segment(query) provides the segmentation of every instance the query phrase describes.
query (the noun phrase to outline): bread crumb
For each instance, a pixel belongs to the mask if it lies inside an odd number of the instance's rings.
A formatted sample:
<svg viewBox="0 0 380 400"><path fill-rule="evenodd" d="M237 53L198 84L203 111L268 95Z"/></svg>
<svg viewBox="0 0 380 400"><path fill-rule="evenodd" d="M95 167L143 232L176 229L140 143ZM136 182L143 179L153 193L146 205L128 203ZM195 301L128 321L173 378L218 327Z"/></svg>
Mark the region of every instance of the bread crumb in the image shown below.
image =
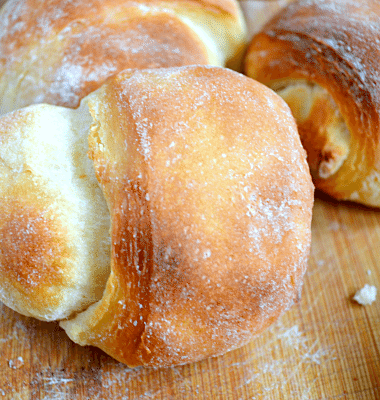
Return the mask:
<svg viewBox="0 0 380 400"><path fill-rule="evenodd" d="M363 288L357 291L353 298L355 301L362 305L369 305L373 303L376 299L377 289L375 286L371 286L367 284L363 287Z"/></svg>

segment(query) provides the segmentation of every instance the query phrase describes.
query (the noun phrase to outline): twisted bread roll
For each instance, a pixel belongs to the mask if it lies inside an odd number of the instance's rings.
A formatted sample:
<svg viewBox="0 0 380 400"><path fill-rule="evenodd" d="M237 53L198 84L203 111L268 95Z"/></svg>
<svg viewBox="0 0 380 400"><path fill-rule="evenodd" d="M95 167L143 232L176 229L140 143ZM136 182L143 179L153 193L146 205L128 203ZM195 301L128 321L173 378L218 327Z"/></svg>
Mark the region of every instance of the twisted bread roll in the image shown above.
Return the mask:
<svg viewBox="0 0 380 400"><path fill-rule="evenodd" d="M0 115L34 103L45 103L77 108L82 98L99 87L109 77L125 68L152 68L198 64L227 65L237 68L245 43L245 26L241 11L236 0L81 0L75 2L67 0L13 0L6 3L0 12Z"/></svg>
<svg viewBox="0 0 380 400"><path fill-rule="evenodd" d="M214 67L189 67L135 71L127 70L111 79L99 89L85 98L77 110L45 105L36 105L8 114L0 120L0 196L0 264L1 300L20 312L43 319L69 318L60 324L75 342L97 346L127 365L165 366L190 362L228 351L244 344L278 317L299 296L309 251L313 189L305 155L290 111L281 98L261 84L230 70Z"/></svg>
<svg viewBox="0 0 380 400"><path fill-rule="evenodd" d="M303 0L291 4L266 25L264 29L254 37L246 55L245 73L271 87L287 101L297 121L302 142L308 154L308 160L316 187L336 198L355 201L372 206L380 207L380 77L379 73L380 57L380 2L366 0L359 2L352 0Z"/></svg>

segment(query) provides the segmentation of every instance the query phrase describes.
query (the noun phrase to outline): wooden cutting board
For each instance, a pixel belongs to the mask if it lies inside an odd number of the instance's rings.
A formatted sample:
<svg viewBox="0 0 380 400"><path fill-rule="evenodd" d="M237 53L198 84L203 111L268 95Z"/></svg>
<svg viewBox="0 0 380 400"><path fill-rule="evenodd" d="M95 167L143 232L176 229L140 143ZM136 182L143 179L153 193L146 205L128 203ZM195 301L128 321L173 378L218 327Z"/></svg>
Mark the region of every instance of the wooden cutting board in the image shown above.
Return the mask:
<svg viewBox="0 0 380 400"><path fill-rule="evenodd" d="M117 362L98 349L74 345L56 323L45 323L21 316L0 304L0 399L24 400L95 400L99 399L126 400L166 399L185 400L234 399L238 400L271 399L380 399L380 293L373 305L361 306L352 301L353 294L367 283L380 289L380 210L373 210L347 203L343 204L318 196L315 203L312 230L313 239L309 267L305 277L302 299L265 332L244 347L220 357L181 367L157 370L140 368L132 370ZM256 8L246 2L245 10ZM253 23L249 25L252 32L258 27ZM273 2L267 7L277 7ZM262 12L263 19L268 12Z"/></svg>
<svg viewBox="0 0 380 400"><path fill-rule="evenodd" d="M4 306L0 306L0 399L64 400L128 399L132 400L161 399L189 400L224 399L248 400L263 399L380 399L380 293L373 305L361 306L351 300L354 293L368 283L380 289L380 210L373 210L347 203L341 204L319 196L315 203L312 227L312 250L301 301L295 305L264 333L244 347L220 357L181 367L157 370L140 368L130 369L117 362L98 349L74 345L56 323L45 323L21 316Z"/></svg>

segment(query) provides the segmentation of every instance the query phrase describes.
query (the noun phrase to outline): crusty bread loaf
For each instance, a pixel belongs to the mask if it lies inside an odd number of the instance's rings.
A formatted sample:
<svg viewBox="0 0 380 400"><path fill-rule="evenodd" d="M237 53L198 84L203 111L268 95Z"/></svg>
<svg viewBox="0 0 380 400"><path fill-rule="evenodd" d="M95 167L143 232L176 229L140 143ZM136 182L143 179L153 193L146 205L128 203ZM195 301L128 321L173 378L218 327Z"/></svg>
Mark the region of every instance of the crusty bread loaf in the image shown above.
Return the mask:
<svg viewBox="0 0 380 400"><path fill-rule="evenodd" d="M246 40L243 16L236 0L119 0L13 0L6 3L0 11L0 115L34 103L46 103L76 108L83 97L96 89L109 77L125 68L150 68L200 64L239 66Z"/></svg>
<svg viewBox="0 0 380 400"><path fill-rule="evenodd" d="M356 201L367 205L380 207L380 77L379 73L380 57L380 5L379 1L365 0L359 2L352 0L303 0L292 3L268 23L253 39L246 54L245 73L272 88L286 100L296 118L302 142L308 154L308 160L316 187L339 199Z"/></svg>
<svg viewBox="0 0 380 400"><path fill-rule="evenodd" d="M187 363L228 351L244 344L278 317L299 295L309 252L313 186L294 120L284 101L264 86L231 70L214 67L192 66L172 69L128 70L111 79L99 89L85 98L77 110L45 105L37 105L5 115L0 122L1 195L0 230L0 295L2 301L22 313L43 319L68 318L60 324L75 342L97 346L127 365L164 366Z"/></svg>

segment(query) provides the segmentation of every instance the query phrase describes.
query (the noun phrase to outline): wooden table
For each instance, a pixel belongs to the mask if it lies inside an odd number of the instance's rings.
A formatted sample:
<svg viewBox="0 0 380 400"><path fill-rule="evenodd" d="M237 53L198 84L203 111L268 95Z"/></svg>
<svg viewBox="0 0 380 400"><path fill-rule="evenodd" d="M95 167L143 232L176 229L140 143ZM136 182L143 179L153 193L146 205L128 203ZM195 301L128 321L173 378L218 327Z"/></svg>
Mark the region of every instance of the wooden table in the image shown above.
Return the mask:
<svg viewBox="0 0 380 400"><path fill-rule="evenodd" d="M24 400L94 400L99 399L124 400L187 400L232 399L236 400L273 399L356 399L380 399L380 293L373 305L361 306L351 300L354 293L368 283L380 289L380 210L372 210L350 204L340 204L320 196L316 199L312 228L313 238L309 268L306 275L302 299L265 332L245 347L220 357L181 367L158 370L140 368L132 370L117 362L98 349L74 345L56 323L45 323L21 316L0 304L0 399Z"/></svg>
<svg viewBox="0 0 380 400"><path fill-rule="evenodd" d="M2 305L0 311L0 399L61 400L129 399L133 400L160 399L234 399L238 400L273 399L380 399L380 294L372 305L362 306L352 301L353 294L367 283L380 288L380 212L351 204L340 204L319 196L315 203L312 231L313 237L311 255L301 300L265 332L243 348L220 357L181 367L157 370L140 368L132 370L117 362L98 349L74 345L56 323L45 323L21 316Z"/></svg>

